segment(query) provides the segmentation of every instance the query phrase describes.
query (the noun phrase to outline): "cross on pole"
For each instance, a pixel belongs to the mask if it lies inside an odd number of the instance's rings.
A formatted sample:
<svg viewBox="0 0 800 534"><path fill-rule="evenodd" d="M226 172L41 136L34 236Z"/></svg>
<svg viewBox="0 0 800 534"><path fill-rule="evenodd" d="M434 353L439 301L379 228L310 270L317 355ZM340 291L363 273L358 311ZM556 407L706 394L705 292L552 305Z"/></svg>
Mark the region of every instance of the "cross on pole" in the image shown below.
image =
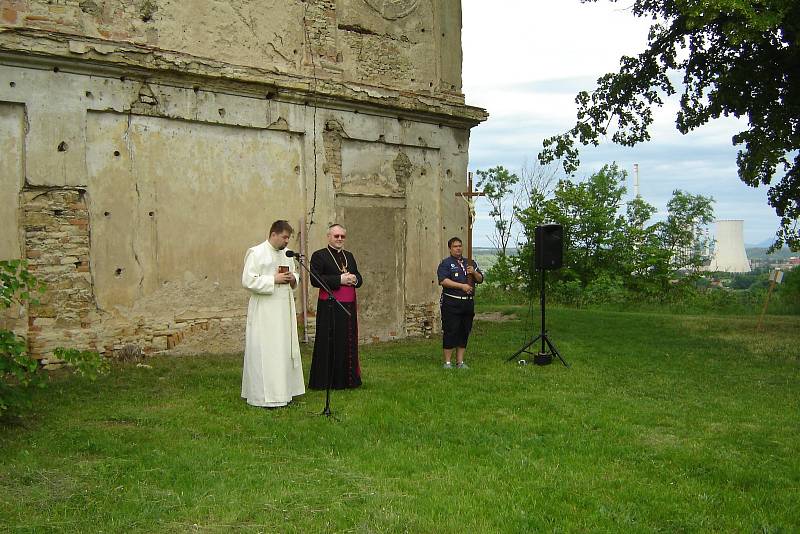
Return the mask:
<svg viewBox="0 0 800 534"><path fill-rule="evenodd" d="M475 210L475 205L476 201L473 197L485 196L485 193L477 191L473 191L473 176L472 172L468 172L468 186L467 191L454 193L456 197L460 197L464 199L468 208L468 214L467 243L467 252L466 250L467 266L472 265L472 230L474 222ZM472 275L469 281L473 281Z"/></svg>

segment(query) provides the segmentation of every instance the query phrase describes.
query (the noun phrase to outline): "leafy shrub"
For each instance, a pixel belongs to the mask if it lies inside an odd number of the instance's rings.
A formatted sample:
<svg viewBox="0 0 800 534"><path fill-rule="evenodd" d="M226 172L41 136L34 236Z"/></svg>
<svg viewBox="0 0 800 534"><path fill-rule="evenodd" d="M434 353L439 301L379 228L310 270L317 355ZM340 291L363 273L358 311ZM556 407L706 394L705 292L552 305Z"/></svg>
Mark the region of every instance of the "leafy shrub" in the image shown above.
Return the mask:
<svg viewBox="0 0 800 534"><path fill-rule="evenodd" d="M546 294L549 301L578 307L583 307L586 303L586 298L584 289L582 283L578 280L570 280L568 281L558 281L550 285L550 287Z"/></svg>
<svg viewBox="0 0 800 534"><path fill-rule="evenodd" d="M602 273L588 284L584 291L586 301L593 304L616 305L625 304L631 297L624 287L621 279L617 277L612 276L607 273Z"/></svg>
<svg viewBox="0 0 800 534"><path fill-rule="evenodd" d="M498 287L504 290L509 290L520 285L521 279L515 266L507 255L499 254L494 263L485 273L486 277L486 284Z"/></svg>
<svg viewBox="0 0 800 534"><path fill-rule="evenodd" d="M0 417L17 412L27 407L29 403L26 391L33 386L42 385L41 378L37 373L39 363L28 355L25 338L8 329L0 329ZM7 309L16 304L23 306L29 303L36 303L35 293L44 291L44 286L28 272L26 262L22 260L0 261L0 310Z"/></svg>
<svg viewBox="0 0 800 534"><path fill-rule="evenodd" d="M54 354L57 359L65 361L73 370L78 375L94 380L99 376L105 374L111 369L108 360L102 357L96 351L81 350L70 348L59 347L54 350Z"/></svg>
<svg viewBox="0 0 800 534"><path fill-rule="evenodd" d="M38 362L27 354L27 344L25 338L10 330L0 328L0 418L18 414L30 406L30 392L33 387L45 387L45 375L39 368ZM26 262L22 260L0 261L0 310L9 308L15 304L22 306L39 303L35 297L36 293L44 292L45 286L29 273ZM54 352L56 357L63 360L79 374L93 380L99 375L108 372L109 363L96 352L58 347Z"/></svg>
<svg viewBox="0 0 800 534"><path fill-rule="evenodd" d="M770 312L774 313L791 314L800 314L800 267L794 267L792 270L785 273L781 284L777 286L773 298L773 303L770 304Z"/></svg>

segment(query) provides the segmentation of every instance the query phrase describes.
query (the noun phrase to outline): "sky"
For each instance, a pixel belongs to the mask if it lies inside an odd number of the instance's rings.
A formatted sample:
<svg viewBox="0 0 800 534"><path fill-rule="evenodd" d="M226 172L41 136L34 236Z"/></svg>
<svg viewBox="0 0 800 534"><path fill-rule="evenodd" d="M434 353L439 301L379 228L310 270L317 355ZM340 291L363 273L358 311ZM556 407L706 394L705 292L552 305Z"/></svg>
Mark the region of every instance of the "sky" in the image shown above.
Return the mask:
<svg viewBox="0 0 800 534"><path fill-rule="evenodd" d="M601 75L618 70L621 55L636 55L646 48L649 21L634 17L627 1L582 4L577 0L462 0L463 90L467 104L484 108L491 114L487 121L472 129L469 154L469 170L487 169L499 165L518 173L522 166L535 164L544 138L564 132L576 123L574 96L581 90L591 91ZM745 244L759 244L772 238L780 222L773 209L767 205L767 187L751 188L739 180L736 167L736 149L730 139L746 122L731 118L714 121L686 135L675 130L675 114L679 104L675 97L655 111L650 141L630 148L618 146L607 140L598 147L581 148L581 167L574 177L579 180L600 169L603 164L614 162L629 173L627 201L633 197L633 165L639 163L640 196L659 210L654 219L664 216L667 203L675 189L713 197L716 219L743 219ZM479 199L473 236L474 246L492 246L489 237L493 227L487 202Z"/></svg>

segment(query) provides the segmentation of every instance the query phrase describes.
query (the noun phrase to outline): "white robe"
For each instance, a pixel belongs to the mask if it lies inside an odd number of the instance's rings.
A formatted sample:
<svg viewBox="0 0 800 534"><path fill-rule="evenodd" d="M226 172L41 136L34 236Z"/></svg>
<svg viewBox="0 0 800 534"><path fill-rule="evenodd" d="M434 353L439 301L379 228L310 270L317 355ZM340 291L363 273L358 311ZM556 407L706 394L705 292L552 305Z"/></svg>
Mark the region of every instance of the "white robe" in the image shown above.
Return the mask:
<svg viewBox="0 0 800 534"><path fill-rule="evenodd" d="M285 406L295 396L303 394L305 390L298 338L293 289L289 284L275 284L275 274L279 265L287 265L298 281L298 277L293 261L285 256L285 251L276 249L266 241L247 250L241 284L251 292L247 315L246 336L241 396L251 405L265 407Z"/></svg>

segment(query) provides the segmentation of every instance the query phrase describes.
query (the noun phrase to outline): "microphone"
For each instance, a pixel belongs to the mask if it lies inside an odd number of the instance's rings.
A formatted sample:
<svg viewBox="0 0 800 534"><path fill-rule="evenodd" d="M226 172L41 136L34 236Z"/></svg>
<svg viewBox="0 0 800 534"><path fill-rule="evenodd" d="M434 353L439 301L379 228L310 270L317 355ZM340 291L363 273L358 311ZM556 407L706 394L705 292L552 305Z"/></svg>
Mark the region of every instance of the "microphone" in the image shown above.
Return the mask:
<svg viewBox="0 0 800 534"><path fill-rule="evenodd" d="M300 253L292 251L293 250L287 250L286 249L285 254L287 257L296 257L300 258L304 257L304 255Z"/></svg>

